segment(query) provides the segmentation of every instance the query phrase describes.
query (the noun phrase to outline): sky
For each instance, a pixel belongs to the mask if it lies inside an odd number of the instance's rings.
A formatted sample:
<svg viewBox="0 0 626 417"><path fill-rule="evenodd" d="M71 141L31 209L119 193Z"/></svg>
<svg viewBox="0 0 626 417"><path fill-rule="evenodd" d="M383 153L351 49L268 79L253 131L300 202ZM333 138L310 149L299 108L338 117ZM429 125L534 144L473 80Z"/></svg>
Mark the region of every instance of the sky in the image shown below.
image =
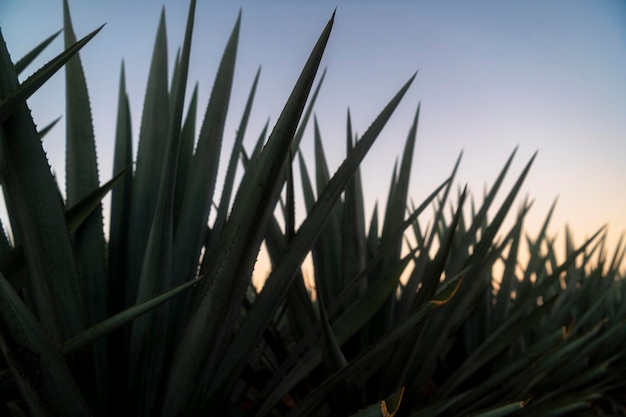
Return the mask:
<svg viewBox="0 0 626 417"><path fill-rule="evenodd" d="M218 63L240 8L243 16L233 91L223 148L229 152L256 69L262 67L260 82L245 144L249 150L268 118L274 124L310 51L336 6L338 12L322 64L328 71L315 110L332 172L345 157L346 110L350 108L354 129L362 134L398 89L418 70L416 80L361 166L368 217L376 200L384 204L394 162L400 155L418 103L421 110L409 195L418 204L449 175L460 151L465 152L456 181L468 185L479 202L486 185L491 185L511 152L519 148L506 185L510 186L535 151L539 152L521 194L535 200L525 229L534 236L556 197L558 201L551 234L562 236L568 223L578 244L605 224L609 224L609 248L613 248L626 225L626 3L620 0L505 1L406 1L384 2L356 0L301 2L271 0L199 1L196 15L188 97L195 82L199 83L199 121L206 107ZM161 6L165 6L170 64L182 40L188 5L181 0L153 1L143 0L69 1L75 30L79 38L106 22L104 29L81 52L91 100L101 183L110 178L120 65L124 58L136 142L149 65ZM62 28L62 0L0 0L0 29L15 62L46 37ZM59 73L28 101L35 121L41 127L64 113L64 76ZM43 142L53 170L63 179L64 125L62 121ZM63 49L60 37L26 73L30 74ZM308 129L301 148L310 162L313 154L313 129Z"/></svg>

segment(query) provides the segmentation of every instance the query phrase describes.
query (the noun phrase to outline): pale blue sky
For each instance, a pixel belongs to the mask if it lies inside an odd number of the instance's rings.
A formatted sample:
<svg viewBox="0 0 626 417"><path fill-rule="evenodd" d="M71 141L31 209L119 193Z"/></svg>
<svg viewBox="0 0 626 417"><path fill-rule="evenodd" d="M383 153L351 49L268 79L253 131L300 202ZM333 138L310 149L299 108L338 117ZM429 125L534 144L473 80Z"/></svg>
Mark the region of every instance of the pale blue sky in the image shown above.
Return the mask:
<svg viewBox="0 0 626 417"><path fill-rule="evenodd" d="M564 223L572 225L577 243L605 223L610 223L610 242L614 242L626 225L626 3L616 0L508 1L328 1L304 2L272 1L198 1L189 85L200 82L200 107L204 112L220 55L241 6L243 14L236 75L224 146L228 152L257 66L262 65L262 74L246 144L252 144L267 118L276 119L313 44L337 4L336 21L322 65L329 69L316 109L332 171L344 157L345 115L349 105L355 128L361 134L396 91L418 69L420 74L362 166L368 210L376 199L385 200L394 160L400 153L417 104L422 106L410 193L417 203L448 175L459 152L465 150L458 181L468 182L476 197L481 197L485 183L490 185L511 151L520 145L510 180L518 173L536 149L540 152L523 191L536 200L527 227L534 234L556 195L560 196L552 228L561 235ZM75 30L80 37L106 22L103 30L81 53L90 92L98 150L101 182L110 177L120 62L125 59L135 138L138 131L146 79L161 5L165 4L171 58L181 43L187 8L185 1L114 0L104 1L70 1ZM0 0L0 28L15 61L41 40L62 27L62 4L60 0ZM35 121L42 126L64 113L63 76L58 74L29 101ZM64 126L62 122L44 141L54 171L63 176ZM62 50L62 41L58 39L28 73ZM312 130L308 131L303 144L304 153L312 157Z"/></svg>

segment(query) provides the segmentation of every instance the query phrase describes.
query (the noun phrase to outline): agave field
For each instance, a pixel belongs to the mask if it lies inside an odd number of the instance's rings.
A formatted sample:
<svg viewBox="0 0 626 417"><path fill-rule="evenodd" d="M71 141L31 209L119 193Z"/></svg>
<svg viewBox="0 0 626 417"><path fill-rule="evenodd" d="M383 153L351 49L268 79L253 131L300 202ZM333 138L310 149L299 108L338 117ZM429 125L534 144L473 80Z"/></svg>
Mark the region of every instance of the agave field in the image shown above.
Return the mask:
<svg viewBox="0 0 626 417"><path fill-rule="evenodd" d="M186 92L196 1L191 1L184 41L170 77L168 70L164 14L159 23L146 89L138 141L133 141L123 66L120 77L114 162L108 183L100 184L86 78L78 53L101 29L76 40L66 0L64 4L64 51L20 84L17 77L60 33L54 34L22 58L14 61L0 38L0 179L9 221L0 237L0 416L414 416L571 416L626 415L626 286L620 270L626 247L607 248L604 229L577 246L566 231L563 251L548 232L552 209L539 231L528 233L523 224L532 204L516 198L535 157L530 160L508 190L501 188L515 154L514 151L479 203L454 180L461 156L438 188L417 205L408 193L420 106L410 124L400 162L393 170L386 203L366 214L359 166L413 81L413 76L395 93L363 135L355 135L348 112L345 133L346 158L332 176L327 165L318 124L311 116L325 76L317 71L334 23L334 13L319 37L275 125L257 133L246 130L260 74L252 81L245 109L229 109L240 27L239 16L223 53L196 138L197 91ZM41 144L54 123L38 130L25 101L62 67L66 78L65 112L66 134L66 185L61 193ZM215 191L227 110L239 111L239 125L220 194ZM252 272L262 243L267 248L272 268L261 289L251 285ZM307 167L299 146L308 131L315 144L314 167ZM306 216L297 228L294 211L296 188L304 198ZM315 292L305 285L302 262L311 253ZM109 231L104 232L102 197L111 192ZM257 144L250 150L243 146L244 138L252 136Z"/></svg>

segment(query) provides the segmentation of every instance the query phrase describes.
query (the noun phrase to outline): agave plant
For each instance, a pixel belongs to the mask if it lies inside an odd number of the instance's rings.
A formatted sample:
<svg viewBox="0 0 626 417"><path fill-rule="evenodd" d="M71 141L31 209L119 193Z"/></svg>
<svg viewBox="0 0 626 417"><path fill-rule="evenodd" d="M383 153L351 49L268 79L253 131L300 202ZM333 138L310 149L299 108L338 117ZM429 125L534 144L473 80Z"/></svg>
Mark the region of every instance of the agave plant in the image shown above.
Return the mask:
<svg viewBox="0 0 626 417"><path fill-rule="evenodd" d="M487 216L512 161L513 154L478 209L465 209L468 191L463 188L445 216L460 156L449 177L418 206L409 202L409 184L420 106L410 127L400 165L395 167L380 226L377 207L366 222L359 165L414 79L413 75L361 136L355 135L348 112L345 159L332 177L326 163L320 126L314 119L315 187L299 149L325 74L309 97L334 20L334 13L314 47L271 133L261 131L251 152L243 144L260 74L255 75L230 156L221 196L217 199L215 187L236 59L241 15L236 21L221 60L199 134L196 138L197 89L183 118L195 6L191 0L183 45L171 76L168 72L165 14L161 15L147 82L137 152L132 149L131 121L123 65L120 80L113 179L100 186L86 82L78 52L100 29L76 42L68 6L64 0L65 51L20 85L16 76L59 34L53 35L15 64L0 41L0 171L13 240L0 233L0 375L3 411L8 415L143 415L147 416L230 415L555 415L582 409L624 414L624 288L618 271L625 251L619 247L606 268L604 245L597 235L576 249L567 234L566 260L558 263L553 240L547 236L548 218L537 239L527 238L530 257L526 267L519 265L523 220L531 205L525 201L511 230L500 232L533 160L528 163L492 219ZM61 194L42 150L41 139L54 123L37 132L25 100L61 67L66 66L66 199ZM273 267L261 290L251 285L252 271L262 242L266 244ZM294 163L297 156L307 216L296 230ZM112 191L109 238L105 241L100 200ZM314 293L305 287L301 264L310 251L313 259ZM423 230L417 218L434 205L434 220ZM245 167L241 181L235 182L238 160ZM498 263L504 265L502 275L493 274ZM594 253L598 253L596 265L589 266Z"/></svg>

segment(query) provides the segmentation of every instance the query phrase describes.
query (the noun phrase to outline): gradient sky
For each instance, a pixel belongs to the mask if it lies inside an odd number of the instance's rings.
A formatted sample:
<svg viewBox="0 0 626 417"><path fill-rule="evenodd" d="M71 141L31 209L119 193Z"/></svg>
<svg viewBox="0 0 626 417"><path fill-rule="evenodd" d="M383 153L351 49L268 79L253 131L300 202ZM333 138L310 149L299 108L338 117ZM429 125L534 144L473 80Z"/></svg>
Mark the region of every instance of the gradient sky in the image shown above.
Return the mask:
<svg viewBox="0 0 626 417"><path fill-rule="evenodd" d="M417 204L448 176L460 151L465 150L457 181L468 184L476 197L481 197L486 184L490 185L515 146L520 146L508 180L509 186L536 149L540 152L521 195L527 194L535 200L526 228L534 236L554 199L559 196L552 231L563 236L563 225L570 224L577 244L607 222L610 226L609 241L613 247L626 224L626 3L621 0L503 1L331 1L299 2L277 1L198 1L189 86L200 82L199 109L204 112L220 56L241 6L243 17L234 88L223 148L230 151L244 103L259 64L263 70L246 142L249 149L269 116L274 124L312 47L334 9L338 5L335 23L322 65L329 70L315 108L332 172L344 158L346 109L350 106L355 130L362 134L385 104L415 71L420 70L414 83L362 166L368 213L376 199L385 201L394 161L400 154L418 102L422 104L410 193ZM79 37L107 22L100 34L81 52L91 98L100 169L101 182L110 178L120 62L125 59L135 139L138 132L146 80L161 4L166 8L170 63L182 41L187 9L187 2L135 0L70 1L75 31ZM14 60L20 58L40 41L62 27L62 4L60 0L0 0L0 28ZM64 113L64 76L59 73L29 101L34 119L41 127ZM61 122L44 141L53 170L63 178L64 126ZM32 72L63 49L60 38L27 72ZM312 157L312 129L308 130L302 147L305 154Z"/></svg>

